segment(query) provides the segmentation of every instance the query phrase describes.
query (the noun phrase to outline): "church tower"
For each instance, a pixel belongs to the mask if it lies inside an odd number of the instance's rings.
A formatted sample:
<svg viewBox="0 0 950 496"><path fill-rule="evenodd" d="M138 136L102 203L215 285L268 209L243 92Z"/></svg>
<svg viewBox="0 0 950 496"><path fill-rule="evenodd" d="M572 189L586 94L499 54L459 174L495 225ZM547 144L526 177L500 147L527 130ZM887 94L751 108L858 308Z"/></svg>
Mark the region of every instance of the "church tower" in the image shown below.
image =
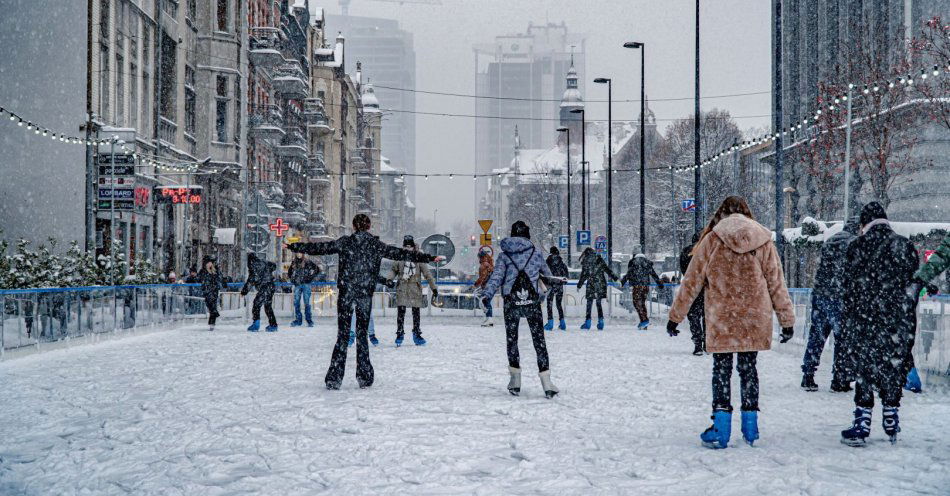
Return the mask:
<svg viewBox="0 0 950 496"><path fill-rule="evenodd" d="M570 129L572 144L579 144L582 136L581 131L582 118L580 114L570 113L575 109L583 109L585 105L578 87L578 77L572 58L571 65L566 76L566 88L560 104L560 127L565 127ZM565 133L559 133L558 143L563 143L566 139Z"/></svg>

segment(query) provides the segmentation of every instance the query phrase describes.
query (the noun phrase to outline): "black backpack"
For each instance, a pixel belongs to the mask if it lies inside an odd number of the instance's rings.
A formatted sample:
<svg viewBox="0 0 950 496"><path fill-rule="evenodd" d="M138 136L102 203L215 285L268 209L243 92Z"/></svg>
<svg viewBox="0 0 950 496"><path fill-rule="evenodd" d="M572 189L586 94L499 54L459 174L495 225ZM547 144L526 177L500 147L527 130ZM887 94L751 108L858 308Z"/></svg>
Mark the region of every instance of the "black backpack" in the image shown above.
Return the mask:
<svg viewBox="0 0 950 496"><path fill-rule="evenodd" d="M504 298L507 304L512 305L516 308L526 308L532 305L540 304L540 296L536 288L525 271L525 269L530 262L535 250L533 246L531 252L524 266L519 269L510 292ZM511 256L505 253L512 265L517 268Z"/></svg>

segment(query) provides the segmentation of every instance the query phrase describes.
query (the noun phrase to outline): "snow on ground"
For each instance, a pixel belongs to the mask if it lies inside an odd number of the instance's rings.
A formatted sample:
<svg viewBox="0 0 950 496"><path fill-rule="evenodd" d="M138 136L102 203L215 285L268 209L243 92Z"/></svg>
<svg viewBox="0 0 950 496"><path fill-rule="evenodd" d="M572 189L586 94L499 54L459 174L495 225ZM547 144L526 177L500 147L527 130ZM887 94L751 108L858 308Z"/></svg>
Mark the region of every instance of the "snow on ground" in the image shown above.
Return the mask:
<svg viewBox="0 0 950 496"><path fill-rule="evenodd" d="M312 329L283 327L277 334L250 334L238 325L223 325L214 334L194 326L0 362L0 494L159 494L166 495L237 494L697 494L712 491L722 494L947 494L950 483L950 394L934 390L905 398L901 412L903 431L898 445L887 443L880 429L880 409L875 409L870 446L861 450L840 445L838 432L850 424L851 396L828 393L828 353L819 373L820 393L800 391L800 348L759 354L762 388L761 439L753 449L742 442L736 417L730 449L715 452L701 447L697 436L709 423L711 357L692 357L688 332L670 339L658 325L643 333L616 322L604 332L547 332L554 380L563 392L553 400L543 399L529 336L522 330L523 397L508 396L503 328L482 329L470 318L424 320L429 346L394 348L391 319L376 322L382 345L372 351L377 384L366 391L356 387L352 352L342 391L325 391L322 381L334 332L327 318ZM733 385L733 403L738 404L738 378Z"/></svg>

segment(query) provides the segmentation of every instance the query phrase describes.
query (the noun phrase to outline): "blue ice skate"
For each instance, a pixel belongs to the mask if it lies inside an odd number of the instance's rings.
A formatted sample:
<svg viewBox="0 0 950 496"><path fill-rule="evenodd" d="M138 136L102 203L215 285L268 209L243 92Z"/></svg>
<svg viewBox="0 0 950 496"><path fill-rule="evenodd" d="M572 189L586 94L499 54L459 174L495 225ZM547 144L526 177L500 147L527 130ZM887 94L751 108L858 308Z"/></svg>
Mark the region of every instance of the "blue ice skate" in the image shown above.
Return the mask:
<svg viewBox="0 0 950 496"><path fill-rule="evenodd" d="M544 330L549 331L553 330L554 326L553 319L549 319L544 326Z"/></svg>
<svg viewBox="0 0 950 496"><path fill-rule="evenodd" d="M917 393L922 393L922 383L920 377L916 368L912 368L909 372L907 376L906 381L904 388L912 392Z"/></svg>
<svg viewBox="0 0 950 496"><path fill-rule="evenodd" d="M420 335L422 334L413 334L413 341L416 346L425 346L427 343L425 339Z"/></svg>
<svg viewBox="0 0 950 496"><path fill-rule="evenodd" d="M871 413L871 408L857 407L854 412L854 418L852 427L841 432L841 443L854 447L861 447L866 445L866 440L870 433Z"/></svg>
<svg viewBox="0 0 950 496"><path fill-rule="evenodd" d="M356 333L351 330L349 335L348 342L348 347L352 347L354 345L356 337L355 338L355 334Z"/></svg>
<svg viewBox="0 0 950 496"><path fill-rule="evenodd" d="M647 320L640 322L638 325L638 329L642 329L643 330L648 329L650 322L649 320Z"/></svg>
<svg viewBox="0 0 950 496"><path fill-rule="evenodd" d="M566 330L566 323L564 319L560 319L559 321L558 328L561 330Z"/></svg>
<svg viewBox="0 0 950 496"><path fill-rule="evenodd" d="M260 320L254 320L250 326L246 329L250 332L258 332L260 328Z"/></svg>
<svg viewBox="0 0 950 496"><path fill-rule="evenodd" d="M372 335L369 335L369 342L374 346L378 346L379 342L379 341L375 335L374 334L370 334Z"/></svg>
<svg viewBox="0 0 950 496"><path fill-rule="evenodd" d="M899 426L898 407L883 407L883 429L888 436L891 443L896 443L897 439L897 433L901 430Z"/></svg>
<svg viewBox="0 0 950 496"><path fill-rule="evenodd" d="M310 327L314 327L314 325L313 321L309 320L307 322L307 326Z"/></svg>
<svg viewBox="0 0 950 496"><path fill-rule="evenodd" d="M402 334L398 334L395 340L395 343L396 347L400 347L403 343L404 339L404 337Z"/></svg>
<svg viewBox="0 0 950 496"><path fill-rule="evenodd" d="M277 332L278 330L278 326L276 325L268 325L265 329L266 332Z"/></svg>
<svg viewBox="0 0 950 496"><path fill-rule="evenodd" d="M713 425L701 434L701 438L703 446L713 449L723 449L727 447L731 436L731 426L732 412L721 410L716 410L713 415Z"/></svg>
<svg viewBox="0 0 950 496"><path fill-rule="evenodd" d="M586 319L584 323L580 326L580 329L585 330L589 330L591 327L591 321L590 319Z"/></svg>
<svg viewBox="0 0 950 496"><path fill-rule="evenodd" d="M744 440L751 446L753 446L754 441L759 438L759 434L757 422L757 411L741 411L741 429Z"/></svg>
<svg viewBox="0 0 950 496"><path fill-rule="evenodd" d="M292 327L298 327L302 325L302 321L300 320L295 320L290 323L291 328Z"/></svg>
<svg viewBox="0 0 950 496"><path fill-rule="evenodd" d="M599 330L603 330L605 327L605 322L603 318L599 318L597 322L597 329Z"/></svg>

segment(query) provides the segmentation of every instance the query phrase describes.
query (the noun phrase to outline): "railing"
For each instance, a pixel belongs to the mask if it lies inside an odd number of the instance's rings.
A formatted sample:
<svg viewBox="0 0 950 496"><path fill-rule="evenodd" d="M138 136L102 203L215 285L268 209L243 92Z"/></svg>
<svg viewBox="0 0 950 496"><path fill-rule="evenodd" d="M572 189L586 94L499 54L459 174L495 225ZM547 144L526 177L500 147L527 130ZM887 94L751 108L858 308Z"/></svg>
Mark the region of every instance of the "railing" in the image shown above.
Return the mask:
<svg viewBox="0 0 950 496"><path fill-rule="evenodd" d="M177 143L177 124L170 120L164 117L160 117L159 122L159 139L173 145Z"/></svg>
<svg viewBox="0 0 950 496"><path fill-rule="evenodd" d="M249 122L249 126L253 128L263 126L283 128L283 115L279 106L275 105L261 105L259 106L254 106L250 108L248 118Z"/></svg>
<svg viewBox="0 0 950 496"><path fill-rule="evenodd" d="M250 50L269 49L279 50L280 46L279 35L279 29L274 27L252 27L249 29L250 39Z"/></svg>

